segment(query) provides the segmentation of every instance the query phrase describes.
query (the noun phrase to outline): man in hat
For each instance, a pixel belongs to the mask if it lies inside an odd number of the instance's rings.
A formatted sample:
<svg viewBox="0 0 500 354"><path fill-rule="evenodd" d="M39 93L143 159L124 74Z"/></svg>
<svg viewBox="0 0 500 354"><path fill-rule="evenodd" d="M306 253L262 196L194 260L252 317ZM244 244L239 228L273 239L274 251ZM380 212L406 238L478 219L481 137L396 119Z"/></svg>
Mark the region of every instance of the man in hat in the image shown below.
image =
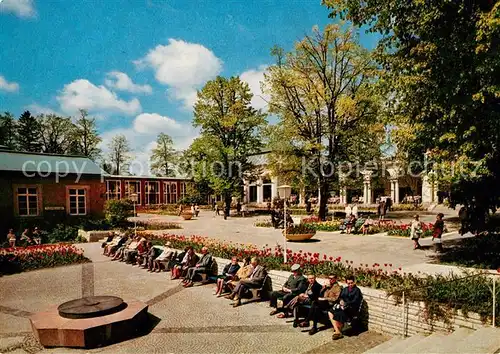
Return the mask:
<svg viewBox="0 0 500 354"><path fill-rule="evenodd" d="M270 307L276 308L269 315L274 315L280 312L282 312L284 307L296 296L306 291L308 286L307 279L303 275L299 264L294 264L291 268L292 274L288 279L283 286L281 291L272 291L270 299ZM277 316L280 318L286 318L289 314L288 310L284 310L286 311ZM277 303L278 299L282 299L283 307L279 310Z"/></svg>
<svg viewBox="0 0 500 354"><path fill-rule="evenodd" d="M153 260L151 269L149 269L149 271L154 272L161 272L162 268L164 268L164 263L168 264L173 258L174 257L176 252L171 247L171 242L167 241L162 252L158 257Z"/></svg>

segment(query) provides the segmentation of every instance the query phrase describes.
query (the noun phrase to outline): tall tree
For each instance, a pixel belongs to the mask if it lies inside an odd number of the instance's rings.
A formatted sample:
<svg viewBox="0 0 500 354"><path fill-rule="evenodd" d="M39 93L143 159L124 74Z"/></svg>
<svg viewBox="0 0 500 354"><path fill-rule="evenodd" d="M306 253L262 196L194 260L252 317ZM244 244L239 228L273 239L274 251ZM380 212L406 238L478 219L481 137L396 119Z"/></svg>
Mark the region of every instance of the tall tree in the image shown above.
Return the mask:
<svg viewBox="0 0 500 354"><path fill-rule="evenodd" d="M41 127L40 123L29 111L25 111L19 118L17 126L18 146L21 151L32 152L41 152L42 147L41 138Z"/></svg>
<svg viewBox="0 0 500 354"><path fill-rule="evenodd" d="M102 151L98 146L102 140L98 134L96 126L96 119L89 117L86 110L80 109L80 116L76 122L73 132L73 140L71 146L71 153L74 154L88 157L95 161L101 156Z"/></svg>
<svg viewBox="0 0 500 354"><path fill-rule="evenodd" d="M74 126L70 118L64 118L53 114L43 115L43 114L37 117L40 125L41 135L41 144L42 152L46 153L61 154L65 154L69 152L73 136Z"/></svg>
<svg viewBox="0 0 500 354"><path fill-rule="evenodd" d="M176 151L173 146L173 142L171 137L164 133L160 133L157 138L156 144L157 143L156 147L152 149L150 158L152 171L157 175L164 176L174 176L174 167L178 159L178 155Z"/></svg>
<svg viewBox="0 0 500 354"><path fill-rule="evenodd" d="M383 36L378 45L378 60L387 70L387 89L394 94L393 108L398 119L395 123L410 126L414 137L408 144L408 150L414 159L424 160L424 155L435 162L432 166L440 183L450 185L452 205L463 204L478 211L477 216L485 215L484 210L498 208L500 204L500 191L497 187L500 181L500 1L389 1L373 0L361 2L354 0L327 0L323 1L332 9L331 17L340 16L359 26L367 25L372 32L378 32Z"/></svg>
<svg viewBox="0 0 500 354"><path fill-rule="evenodd" d="M320 196L320 217L324 218L330 189L334 185L338 183L339 172L337 167L344 162L359 162L372 159L371 153L377 153L377 134L370 134L371 128L378 118L378 106L379 98L371 83L377 78L378 71L369 53L360 46L352 29L343 30L339 25L327 25L322 33L318 28L313 28L313 33L296 44L294 51L286 55L282 49L275 47L272 52L276 59L276 64L270 67L265 75L264 89L270 94L269 111L277 115L287 131L293 135L306 159L306 171L316 178Z"/></svg>
<svg viewBox="0 0 500 354"><path fill-rule="evenodd" d="M17 149L17 123L15 119L11 113L5 111L4 115L0 114L0 144L5 146L12 150Z"/></svg>
<svg viewBox="0 0 500 354"><path fill-rule="evenodd" d="M116 135L108 145L109 151L109 160L113 167L113 172L119 176L126 167L131 158L130 154L131 150L128 141L124 135Z"/></svg>
<svg viewBox="0 0 500 354"><path fill-rule="evenodd" d="M241 194L244 179L250 179L255 176L257 169L249 160L249 155L259 152L262 145L259 133L266 123L265 115L251 107L252 94L247 83L242 82L238 77L225 78L217 77L216 79L208 82L198 94L198 98L194 108L194 116L193 125L201 130L200 137L195 140L188 150L187 155L193 162L192 166L195 181L208 181L211 188L217 193L224 197L226 212L226 216L229 212L232 196Z"/></svg>

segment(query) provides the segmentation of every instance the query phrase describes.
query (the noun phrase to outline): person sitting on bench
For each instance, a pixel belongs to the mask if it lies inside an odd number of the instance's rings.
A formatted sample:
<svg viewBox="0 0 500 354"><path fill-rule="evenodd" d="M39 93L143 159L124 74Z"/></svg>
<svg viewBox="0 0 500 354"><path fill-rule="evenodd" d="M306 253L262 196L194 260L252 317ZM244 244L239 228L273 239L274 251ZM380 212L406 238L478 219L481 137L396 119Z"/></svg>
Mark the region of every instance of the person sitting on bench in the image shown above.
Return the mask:
<svg viewBox="0 0 500 354"><path fill-rule="evenodd" d="M264 287L264 282L267 276L267 272L265 268L259 264L259 259L255 257L251 259L251 263L253 267L253 271L247 279L242 279L233 291L227 298L235 300L232 307L237 307L241 305L241 298L251 289L258 289Z"/></svg>
<svg viewBox="0 0 500 354"><path fill-rule="evenodd" d="M240 268L237 272L234 278L226 283L226 288L231 294L235 287L239 285L240 280L245 279L246 279L251 275L253 271L253 267L251 263L251 259L250 257L246 257L244 261L243 267Z"/></svg>
<svg viewBox="0 0 500 354"><path fill-rule="evenodd" d="M220 297L225 289L227 282L234 279L236 275L240 268L237 257L232 257L231 263L227 264L224 268L221 277L220 276L217 280L216 292L213 294L219 297Z"/></svg>
<svg viewBox="0 0 500 354"><path fill-rule="evenodd" d="M307 276L308 286L305 292L300 294L292 299L286 306L286 311L292 311L294 314L294 318L293 327L297 327L299 322L298 323L299 311L299 306L304 305L309 305L319 297L322 287L316 280L316 277L313 273Z"/></svg>
<svg viewBox="0 0 500 354"><path fill-rule="evenodd" d="M194 251L192 247L193 246L188 246L187 250L182 260L179 264L174 266L172 269L172 275L171 280L177 279L184 276L187 271L190 267L194 267L197 263L199 259L199 258Z"/></svg>
<svg viewBox="0 0 500 354"><path fill-rule="evenodd" d="M303 322L299 324L299 327L305 328L310 326L310 321L313 321L313 325L309 332L310 336L318 332L317 325L322 315L323 311L327 311L332 308L339 299L342 288L338 282L335 275L330 276L328 281L322 288L319 295L318 299L312 303L307 316Z"/></svg>
<svg viewBox="0 0 500 354"><path fill-rule="evenodd" d="M160 272L164 266L163 264L166 263L170 263L175 254L175 249L174 251L171 247L171 242L167 241L163 250L161 254L153 260L152 264L152 268L149 270L152 272L156 272L154 271Z"/></svg>
<svg viewBox="0 0 500 354"><path fill-rule="evenodd" d="M198 263L193 267L188 268L186 276L183 282L185 287L189 287L193 286L194 279L197 274L203 273L207 274L211 272L212 259L212 255L208 251L208 247L203 247L201 251L202 256Z"/></svg>
<svg viewBox="0 0 500 354"><path fill-rule="evenodd" d="M283 286L281 291L272 291L270 301L270 307L276 308L270 314L271 316L283 311L282 309L278 309L278 304L277 303L278 299L282 299L284 312L278 315L278 318L287 318L289 314L289 310L286 307L291 300L296 296L306 291L307 287L307 280L302 274L299 264L294 264L291 268L292 274L288 279Z"/></svg>
<svg viewBox="0 0 500 354"><path fill-rule="evenodd" d="M340 294L340 302L331 309L329 310L328 314L334 328L334 333L332 337L333 341L343 337L342 330L344 323L349 321L358 314L359 309L363 299L360 289L356 286L354 276L348 276L346 279L347 287L343 289Z"/></svg>

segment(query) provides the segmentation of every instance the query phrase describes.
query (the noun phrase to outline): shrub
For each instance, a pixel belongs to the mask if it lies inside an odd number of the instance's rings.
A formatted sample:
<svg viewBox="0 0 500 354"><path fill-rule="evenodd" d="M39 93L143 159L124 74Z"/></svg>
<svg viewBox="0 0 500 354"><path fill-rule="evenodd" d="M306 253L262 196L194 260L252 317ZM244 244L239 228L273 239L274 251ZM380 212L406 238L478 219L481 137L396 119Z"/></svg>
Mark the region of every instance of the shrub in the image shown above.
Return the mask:
<svg viewBox="0 0 500 354"><path fill-rule="evenodd" d="M312 228L306 224L301 224L297 225L293 225L289 227L287 227L287 231L286 229L287 234L314 234L316 233L315 229Z"/></svg>
<svg viewBox="0 0 500 354"><path fill-rule="evenodd" d="M127 218L133 216L133 204L131 201L123 199L125 200L108 200L105 205L104 212L106 221L113 227L125 225L127 222Z"/></svg>
<svg viewBox="0 0 500 354"><path fill-rule="evenodd" d="M302 224L306 226L317 231L320 231L331 232L340 230L341 221L333 220L335 221L318 222L314 222L304 223Z"/></svg>
<svg viewBox="0 0 500 354"><path fill-rule="evenodd" d="M254 226L259 227L273 227L272 222L269 220L259 220L254 223Z"/></svg>
<svg viewBox="0 0 500 354"><path fill-rule="evenodd" d="M182 229L182 228L179 223L164 221L156 220L152 220L154 221L140 221L136 223L137 226L142 228L145 230L158 230L177 229Z"/></svg>
<svg viewBox="0 0 500 354"><path fill-rule="evenodd" d="M45 245L31 246L24 248L19 247L0 249L0 274L9 274L43 268L53 267L78 263L84 263L90 261L83 255L83 251L72 245L61 244L55 245Z"/></svg>
<svg viewBox="0 0 500 354"><path fill-rule="evenodd" d="M85 231L104 230L110 230L112 227L110 223L105 219L92 219L88 219L82 220L79 225L79 228L83 229Z"/></svg>
<svg viewBox="0 0 500 354"><path fill-rule="evenodd" d="M58 224L48 235L48 242L51 243L64 242L68 242L75 241L78 236L78 227L69 226L62 224Z"/></svg>

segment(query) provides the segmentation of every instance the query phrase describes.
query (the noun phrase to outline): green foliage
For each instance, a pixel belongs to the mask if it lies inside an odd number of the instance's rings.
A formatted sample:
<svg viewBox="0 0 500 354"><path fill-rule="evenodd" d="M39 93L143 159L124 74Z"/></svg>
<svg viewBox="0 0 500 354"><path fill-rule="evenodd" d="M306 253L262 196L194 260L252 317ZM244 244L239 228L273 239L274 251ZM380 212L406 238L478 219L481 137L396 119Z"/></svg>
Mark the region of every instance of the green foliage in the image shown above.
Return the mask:
<svg viewBox="0 0 500 354"><path fill-rule="evenodd" d="M178 229L182 229L181 225L178 223L166 221L158 221L154 220L156 221L140 221L136 223L138 228L139 227L145 230L159 230Z"/></svg>
<svg viewBox="0 0 500 354"><path fill-rule="evenodd" d="M43 115L36 116L39 123L40 129L41 152L45 153L62 154L69 153L71 144L74 138L74 126L70 118L63 118L53 114Z"/></svg>
<svg viewBox="0 0 500 354"><path fill-rule="evenodd" d="M113 168L113 172L118 175L121 173L123 173L128 164L128 163L131 158L130 154L131 150L129 143L127 139L124 135L116 135L108 145L109 151L109 160Z"/></svg>
<svg viewBox="0 0 500 354"><path fill-rule="evenodd" d="M99 136L97 131L95 118L89 118L86 110L81 109L79 118L74 125L70 150L72 154L89 157L91 159L95 161L101 156L101 150L98 146L102 140Z"/></svg>
<svg viewBox="0 0 500 354"><path fill-rule="evenodd" d="M256 167L249 160L250 155L259 152L262 145L260 137L260 130L266 125L265 115L251 107L252 94L248 85L236 77L227 78L217 77L216 79L208 82L198 94L198 98L194 108L194 116L193 125L201 130L200 137L195 140L185 154L185 160L188 165L183 167L194 174L194 182L206 184L216 193L224 196L226 207L229 207L232 195L237 196L241 193L244 179L251 180L258 172Z"/></svg>
<svg viewBox="0 0 500 354"><path fill-rule="evenodd" d="M110 230L112 227L109 222L105 219L97 219L87 218L82 220L78 223L78 227L85 231L89 231L98 230L102 231L106 230Z"/></svg>
<svg viewBox="0 0 500 354"><path fill-rule="evenodd" d="M287 233L288 234L315 234L316 232L316 230L308 224L298 224L300 225L294 225L289 227L288 226L286 231Z"/></svg>
<svg viewBox="0 0 500 354"><path fill-rule="evenodd" d="M126 225L127 221L127 218L133 216L133 204L131 201L123 199L124 200L108 200L105 205L104 212L106 221L113 227Z"/></svg>
<svg viewBox="0 0 500 354"><path fill-rule="evenodd" d="M298 159L305 159L305 168L301 168L301 180L289 182L305 187L313 180L321 195L319 215L324 217L330 189L338 183L339 172L337 166L341 162L363 162L378 157L381 125L377 124L380 98L373 84L379 73L370 53L360 46L356 37L351 29L343 29L338 25L327 25L322 32L317 28L309 35L295 45L295 50L287 54L280 48L273 48L272 53L276 58L276 64L270 67L265 75L265 91L270 95L269 112L279 117L281 126L271 133L270 145L281 147L272 159L272 168L277 171L290 169L297 172ZM274 143L278 137L273 135L284 134L286 142ZM289 161L286 156L294 156Z"/></svg>
<svg viewBox="0 0 500 354"><path fill-rule="evenodd" d="M175 150L173 146L173 142L172 138L168 135L164 133L160 133L157 138L156 144L157 143L156 147L152 149L150 158L152 171L157 175L162 176L175 176L174 169L175 165L178 161L178 154Z"/></svg>
<svg viewBox="0 0 500 354"><path fill-rule="evenodd" d="M498 108L500 101L500 6L498 1L437 1L433 2L396 0L390 2L378 0L361 2L353 0L323 0L332 10L331 17L339 15L359 26L367 25L369 29L382 35L377 51L378 61L386 70L381 87L390 94L387 116L392 117L393 124L403 127L410 134L403 134L399 142L411 159L424 161L424 155L427 151L428 170L436 170L439 184L451 190L451 205L461 204L477 210L484 215L484 210L500 207L500 191L497 187L500 176L500 112Z"/></svg>
<svg viewBox="0 0 500 354"><path fill-rule="evenodd" d="M20 151L33 152L41 152L41 128L40 123L29 111L25 111L20 117L17 124L17 129L18 147Z"/></svg>
<svg viewBox="0 0 500 354"><path fill-rule="evenodd" d="M78 236L78 227L70 226L62 224L57 224L48 234L48 243L68 242L75 241Z"/></svg>
<svg viewBox="0 0 500 354"><path fill-rule="evenodd" d="M17 147L17 122L14 118L12 114L8 112L3 113L5 114L0 114L0 145L3 145L12 150L15 150Z"/></svg>

